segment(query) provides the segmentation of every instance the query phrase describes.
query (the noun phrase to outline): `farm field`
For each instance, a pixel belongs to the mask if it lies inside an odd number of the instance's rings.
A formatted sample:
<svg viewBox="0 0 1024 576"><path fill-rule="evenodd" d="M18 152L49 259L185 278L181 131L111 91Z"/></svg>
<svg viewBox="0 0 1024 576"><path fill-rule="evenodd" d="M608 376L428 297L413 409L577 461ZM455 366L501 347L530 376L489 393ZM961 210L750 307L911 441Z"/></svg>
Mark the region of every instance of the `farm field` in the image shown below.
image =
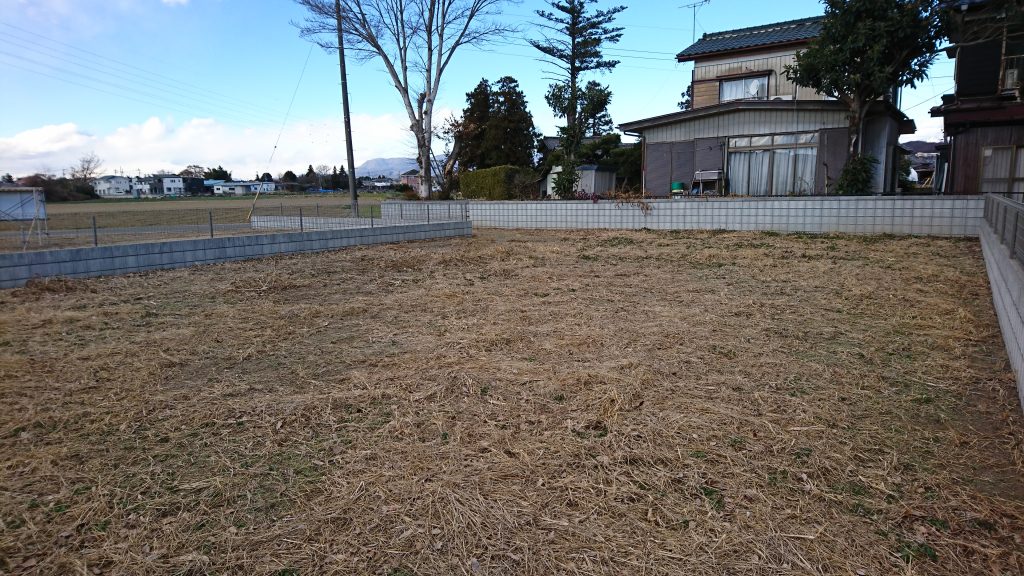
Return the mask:
<svg viewBox="0 0 1024 576"><path fill-rule="evenodd" d="M56 202L48 203L46 208L49 215L137 211L178 210L211 210L234 209L247 211L253 204L254 196L242 196L240 197L217 197L173 198L137 200L100 200L76 202ZM338 206L349 206L349 198L348 193L330 194L287 195L286 194L262 194L256 202L257 207L264 208L278 207L283 205L286 209L291 207ZM392 197L384 194L360 193L360 204L379 204L381 200Z"/></svg>
<svg viewBox="0 0 1024 576"><path fill-rule="evenodd" d="M42 282L0 293L0 570L10 574L366 574L393 576L468 574L1013 575L1024 573L1024 423L992 305L977 240L691 232L526 232L494 230L464 239L372 247L103 279Z"/></svg>

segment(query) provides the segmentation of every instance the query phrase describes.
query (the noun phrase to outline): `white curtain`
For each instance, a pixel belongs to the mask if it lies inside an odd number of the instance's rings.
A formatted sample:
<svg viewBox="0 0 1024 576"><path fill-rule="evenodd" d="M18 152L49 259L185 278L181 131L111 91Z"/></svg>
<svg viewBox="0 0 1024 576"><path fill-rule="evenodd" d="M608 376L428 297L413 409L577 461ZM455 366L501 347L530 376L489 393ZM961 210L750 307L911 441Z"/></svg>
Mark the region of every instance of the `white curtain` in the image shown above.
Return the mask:
<svg viewBox="0 0 1024 576"><path fill-rule="evenodd" d="M769 185L770 151L755 151L751 153L750 166L750 171L749 194L753 196L766 196L769 192Z"/></svg>
<svg viewBox="0 0 1024 576"><path fill-rule="evenodd" d="M750 152L731 152L729 155L728 176L730 193L736 195L749 195L749 184Z"/></svg>
<svg viewBox="0 0 1024 576"><path fill-rule="evenodd" d="M816 156L816 148L798 148L794 150L795 154L795 179L793 192L800 195L809 195L813 193L814 187Z"/></svg>
<svg viewBox="0 0 1024 576"><path fill-rule="evenodd" d="M793 168L794 150L790 149L773 150L772 187L772 194L776 196L784 196L792 193L794 188L793 175Z"/></svg>
<svg viewBox="0 0 1024 576"><path fill-rule="evenodd" d="M742 99L746 98L746 81L742 80L722 81L720 84L720 101L725 102L725 101Z"/></svg>

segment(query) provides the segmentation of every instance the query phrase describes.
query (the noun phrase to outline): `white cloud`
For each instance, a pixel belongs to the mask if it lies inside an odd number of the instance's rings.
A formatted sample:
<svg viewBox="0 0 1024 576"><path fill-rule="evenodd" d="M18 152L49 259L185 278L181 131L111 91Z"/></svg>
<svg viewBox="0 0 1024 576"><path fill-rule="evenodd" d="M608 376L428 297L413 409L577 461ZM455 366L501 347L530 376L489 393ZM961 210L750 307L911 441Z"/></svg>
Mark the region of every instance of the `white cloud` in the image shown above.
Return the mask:
<svg viewBox="0 0 1024 576"><path fill-rule="evenodd" d="M237 128L211 119L197 118L180 123L170 118L152 117L143 122L121 127L106 134L90 134L74 124L49 125L0 138L0 171L20 175L30 174L47 168L71 166L84 154L94 152L101 158L107 171L118 169L133 173L137 170L145 173L165 169L179 171L191 163L209 166L221 165L243 179L267 171L277 174L286 170L303 171L310 164L344 165L346 159L341 118L289 123L275 149L279 128ZM416 153L405 116L387 115L380 116L358 115L352 118L356 164L375 157L415 157ZM273 151L273 162L267 163Z"/></svg>
<svg viewBox="0 0 1024 576"><path fill-rule="evenodd" d="M917 140L921 141L936 142L943 140L943 119L924 116L918 116L915 120L917 130L915 134L901 137L901 141L912 141Z"/></svg>

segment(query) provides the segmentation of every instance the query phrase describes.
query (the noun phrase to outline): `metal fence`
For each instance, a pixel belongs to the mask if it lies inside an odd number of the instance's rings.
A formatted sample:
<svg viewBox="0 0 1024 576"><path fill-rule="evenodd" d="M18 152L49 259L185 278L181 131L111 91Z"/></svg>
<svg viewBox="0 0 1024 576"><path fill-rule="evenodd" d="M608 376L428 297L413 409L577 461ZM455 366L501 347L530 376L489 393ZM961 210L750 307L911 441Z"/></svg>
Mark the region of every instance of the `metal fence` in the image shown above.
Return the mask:
<svg viewBox="0 0 1024 576"><path fill-rule="evenodd" d="M1003 245L1007 246L1011 256L1024 265L1024 204L1018 200L992 194L988 194L985 198L984 211L984 219Z"/></svg>
<svg viewBox="0 0 1024 576"><path fill-rule="evenodd" d="M440 222L443 210L435 208L432 214L412 214L381 220L381 206L376 203L361 203L357 214L349 204L332 203L296 205L278 204L263 204L250 211L248 207L207 209L185 208L146 209L132 205L114 210L48 214L46 218L34 220L0 220L0 252L55 249L165 240L261 234L289 231L308 231L380 226L385 223L392 224L428 222L430 218Z"/></svg>

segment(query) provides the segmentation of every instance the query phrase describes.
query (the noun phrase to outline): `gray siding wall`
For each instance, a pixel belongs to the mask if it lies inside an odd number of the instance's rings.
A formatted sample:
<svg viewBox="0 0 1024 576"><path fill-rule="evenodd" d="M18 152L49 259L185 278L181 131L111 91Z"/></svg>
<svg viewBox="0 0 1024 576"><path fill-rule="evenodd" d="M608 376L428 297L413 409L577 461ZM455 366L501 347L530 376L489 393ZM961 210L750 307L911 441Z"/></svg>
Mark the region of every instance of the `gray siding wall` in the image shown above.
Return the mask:
<svg viewBox="0 0 1024 576"><path fill-rule="evenodd" d="M323 231L259 235L107 246L101 247L0 254L0 288L20 287L32 278L53 277L90 277L122 274L248 259L275 255L332 250L344 247L472 235L471 223L467 221L447 222Z"/></svg>
<svg viewBox="0 0 1024 576"><path fill-rule="evenodd" d="M846 163L848 146L847 140L848 128L836 128L819 131L819 140L817 156L817 164L815 184L815 192L819 194L834 193L833 186Z"/></svg>
<svg viewBox="0 0 1024 576"><path fill-rule="evenodd" d="M823 110L807 111L785 110L740 110L729 113L720 114L652 128L645 130L644 135L648 143L675 142L707 138L792 132L813 131L832 128L842 128L848 126L847 113L841 110Z"/></svg>
<svg viewBox="0 0 1024 576"><path fill-rule="evenodd" d="M671 180L674 182L682 182L685 190L689 185L693 178L695 169L694 160L694 141L672 143L672 169Z"/></svg>
<svg viewBox="0 0 1024 576"><path fill-rule="evenodd" d="M657 196L667 196L670 189L672 173L672 143L645 143L645 188Z"/></svg>

